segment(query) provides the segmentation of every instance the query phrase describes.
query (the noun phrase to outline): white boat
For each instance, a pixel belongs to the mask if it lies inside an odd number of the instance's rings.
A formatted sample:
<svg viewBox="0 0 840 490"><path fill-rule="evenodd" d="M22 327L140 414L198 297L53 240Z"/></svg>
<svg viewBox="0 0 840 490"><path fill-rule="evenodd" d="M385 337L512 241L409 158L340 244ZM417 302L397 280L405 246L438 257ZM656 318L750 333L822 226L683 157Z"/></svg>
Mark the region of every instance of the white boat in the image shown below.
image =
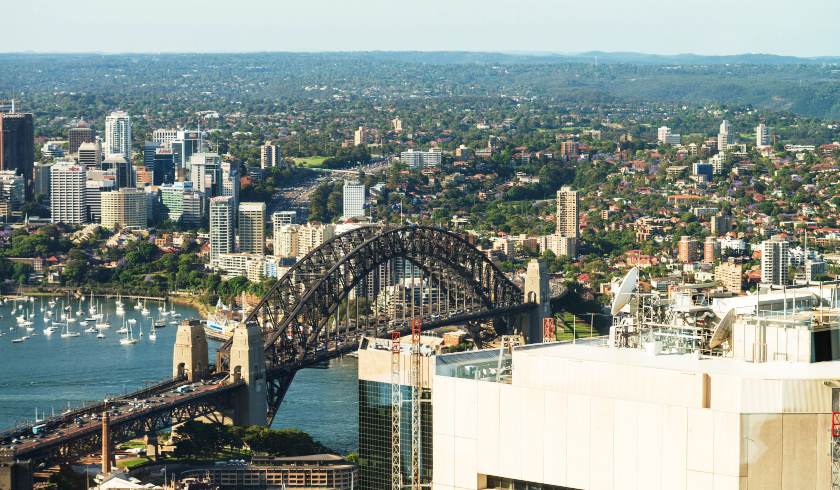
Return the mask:
<svg viewBox="0 0 840 490"><path fill-rule="evenodd" d="M22 337L18 338L12 339L12 343L20 343L25 342L26 338L27 337Z"/></svg>
<svg viewBox="0 0 840 490"><path fill-rule="evenodd" d="M141 310L141 314L144 316L148 316L150 312L146 305L145 301L144 300L143 306Z"/></svg>
<svg viewBox="0 0 840 490"><path fill-rule="evenodd" d="M126 324L125 318L123 321L123 325L120 329L116 330L116 333L121 334L130 332Z"/></svg>
<svg viewBox="0 0 840 490"><path fill-rule="evenodd" d="M148 337L150 341L155 341L157 337L155 329L151 329Z"/></svg>
<svg viewBox="0 0 840 490"><path fill-rule="evenodd" d="M139 311L143 309L143 306L139 299L138 299L136 304L134 305L134 309Z"/></svg>
<svg viewBox="0 0 840 490"><path fill-rule="evenodd" d="M48 327L43 329L42 332L45 336L49 336L53 333L55 332L56 328L57 327L51 326Z"/></svg>
<svg viewBox="0 0 840 490"><path fill-rule="evenodd" d="M69 323L65 323L65 327L64 332L61 333L61 338L64 338L79 337L81 334L78 332L71 331L69 327Z"/></svg>
<svg viewBox="0 0 840 490"><path fill-rule="evenodd" d="M96 333L97 331L97 330L94 326L90 326L83 331L86 333Z"/></svg>
<svg viewBox="0 0 840 490"><path fill-rule="evenodd" d="M137 323L137 320L132 318L130 319L128 319L127 322L129 325L133 325Z"/></svg>
<svg viewBox="0 0 840 490"><path fill-rule="evenodd" d="M103 339L105 338L105 334L103 332L99 331L96 336L97 339Z"/></svg>
<svg viewBox="0 0 840 490"><path fill-rule="evenodd" d="M129 345L136 344L138 340L133 338L132 332L130 327L128 327L126 332L126 336L120 339L120 344L123 345Z"/></svg>
<svg viewBox="0 0 840 490"><path fill-rule="evenodd" d="M100 321L97 321L95 325L97 329L106 329L110 328L110 324L107 320L107 316L103 321L101 317L100 316Z"/></svg>
<svg viewBox="0 0 840 490"><path fill-rule="evenodd" d="M97 311L97 308L94 302L93 292L91 290L90 301L90 305L88 309L90 314L94 315Z"/></svg>

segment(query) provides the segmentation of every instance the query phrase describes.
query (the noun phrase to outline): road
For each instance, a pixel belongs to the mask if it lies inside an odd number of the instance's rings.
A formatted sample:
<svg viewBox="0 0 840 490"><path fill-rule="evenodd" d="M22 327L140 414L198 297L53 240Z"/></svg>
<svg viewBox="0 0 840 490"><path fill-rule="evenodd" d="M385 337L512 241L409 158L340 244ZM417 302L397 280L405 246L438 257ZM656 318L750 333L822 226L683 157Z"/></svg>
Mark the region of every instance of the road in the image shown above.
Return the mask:
<svg viewBox="0 0 840 490"><path fill-rule="evenodd" d="M374 174L383 172L389 168L388 159L383 159L367 164L340 170L324 169L316 169L321 175L315 176L295 186L278 188L267 206L267 217L269 221L274 212L286 210L297 211L297 219L300 224L307 221L310 194L322 183L330 183L343 180L361 171L367 174Z"/></svg>

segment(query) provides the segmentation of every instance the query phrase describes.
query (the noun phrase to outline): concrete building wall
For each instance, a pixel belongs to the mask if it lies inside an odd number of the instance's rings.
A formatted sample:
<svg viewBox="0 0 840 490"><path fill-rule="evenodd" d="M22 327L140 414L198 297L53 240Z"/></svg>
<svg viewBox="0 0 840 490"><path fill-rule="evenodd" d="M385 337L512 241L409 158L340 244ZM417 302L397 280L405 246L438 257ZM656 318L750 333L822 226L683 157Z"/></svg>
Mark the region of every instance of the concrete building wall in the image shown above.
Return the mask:
<svg viewBox="0 0 840 490"><path fill-rule="evenodd" d="M513 384L493 383L435 375L433 396L434 446L434 490L481 489L484 475L583 489L816 489L829 487L831 463L829 451L831 391L820 379L766 379L718 370L704 372L704 360L686 364L680 369L538 355L515 352Z"/></svg>

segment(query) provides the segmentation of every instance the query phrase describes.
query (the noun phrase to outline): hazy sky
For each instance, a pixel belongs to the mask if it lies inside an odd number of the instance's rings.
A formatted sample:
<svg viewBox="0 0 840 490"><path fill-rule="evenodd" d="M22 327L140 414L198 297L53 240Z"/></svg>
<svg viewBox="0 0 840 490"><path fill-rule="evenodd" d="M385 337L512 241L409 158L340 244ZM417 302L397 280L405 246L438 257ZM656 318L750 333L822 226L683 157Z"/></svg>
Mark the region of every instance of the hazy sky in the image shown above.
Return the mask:
<svg viewBox="0 0 840 490"><path fill-rule="evenodd" d="M450 0L33 0L3 0L2 52L131 52L431 50L578 52L593 50L662 53L730 54L752 52L808 56L840 54L840 0Z"/></svg>

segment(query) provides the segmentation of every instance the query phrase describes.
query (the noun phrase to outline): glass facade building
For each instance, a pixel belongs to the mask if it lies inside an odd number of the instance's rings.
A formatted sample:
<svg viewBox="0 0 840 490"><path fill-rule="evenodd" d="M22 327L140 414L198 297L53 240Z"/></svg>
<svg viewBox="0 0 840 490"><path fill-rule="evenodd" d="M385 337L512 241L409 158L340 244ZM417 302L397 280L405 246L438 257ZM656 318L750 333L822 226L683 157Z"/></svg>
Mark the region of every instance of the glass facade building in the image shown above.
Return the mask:
<svg viewBox="0 0 840 490"><path fill-rule="evenodd" d="M379 490L391 487L391 385L387 383L363 380L359 380L359 446L360 490ZM431 391L424 388L421 397L421 448L420 453L421 483L430 485L432 478L432 422ZM411 480L411 439L412 435L410 402L413 387L402 385L401 390L403 403L400 416L401 424L401 462L403 483L407 487Z"/></svg>

